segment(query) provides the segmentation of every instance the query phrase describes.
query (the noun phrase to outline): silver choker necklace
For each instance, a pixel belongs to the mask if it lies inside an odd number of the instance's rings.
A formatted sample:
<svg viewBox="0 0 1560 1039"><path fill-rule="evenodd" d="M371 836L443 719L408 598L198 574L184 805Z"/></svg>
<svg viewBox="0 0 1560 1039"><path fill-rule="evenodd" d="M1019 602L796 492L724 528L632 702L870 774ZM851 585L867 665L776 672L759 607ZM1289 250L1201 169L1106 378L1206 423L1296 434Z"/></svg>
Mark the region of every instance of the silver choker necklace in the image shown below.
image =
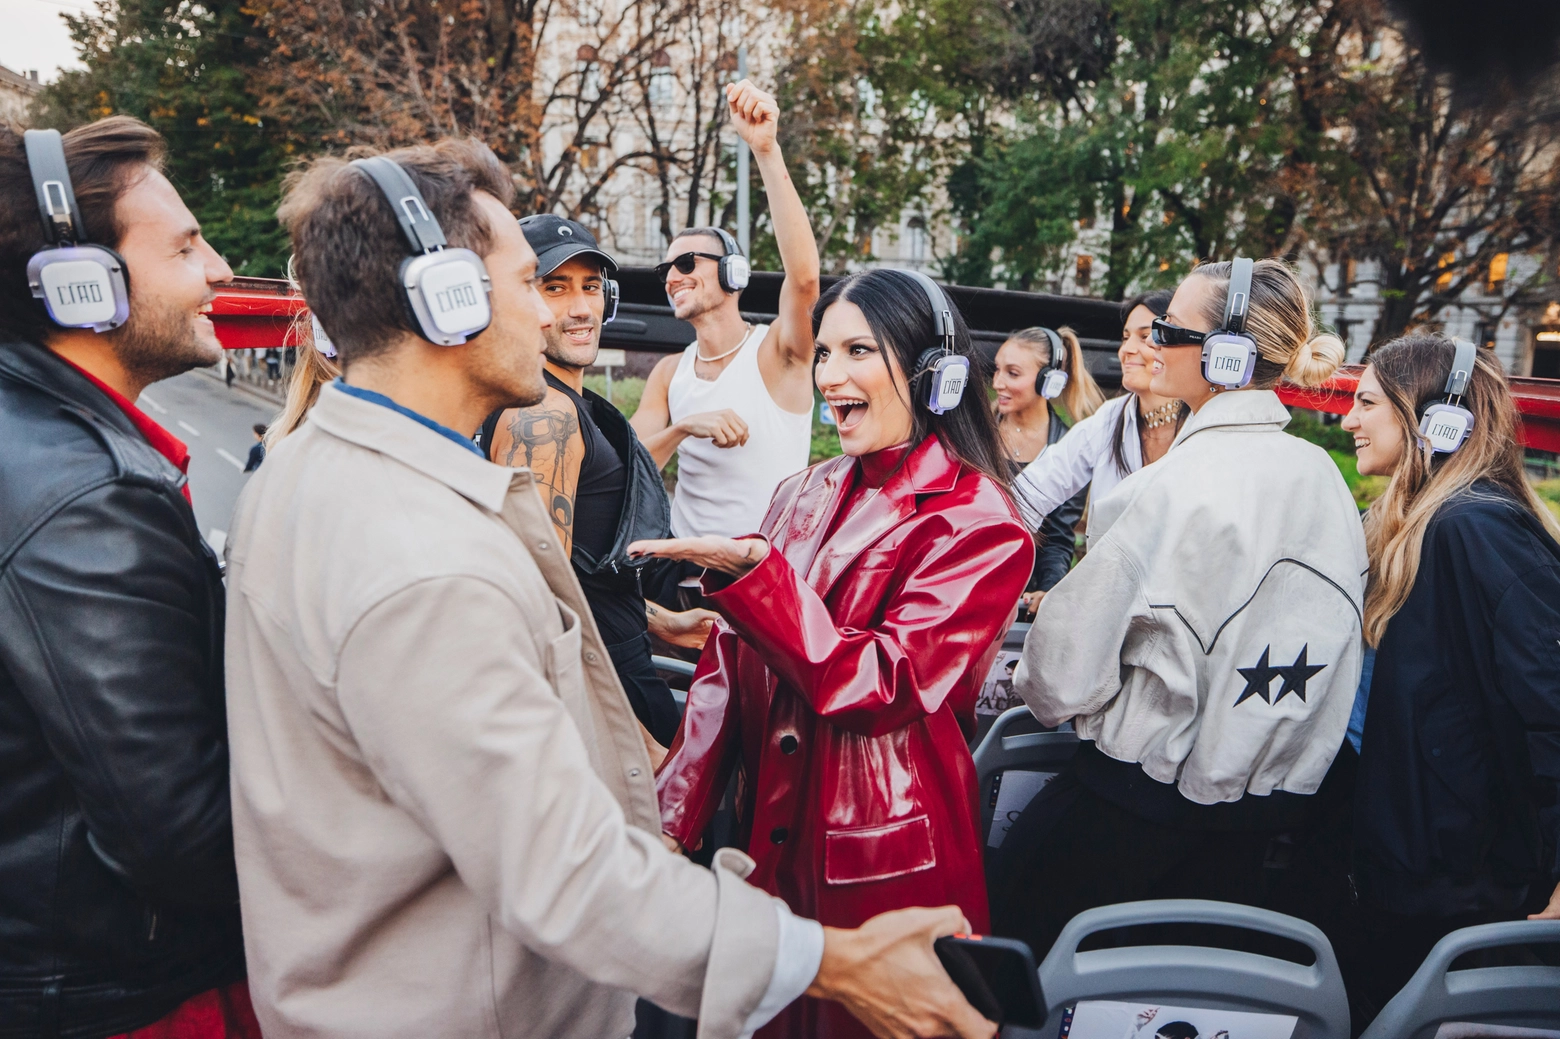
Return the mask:
<svg viewBox="0 0 1560 1039"><path fill-rule="evenodd" d="M1182 406L1181 400L1173 400L1164 405L1142 414L1142 421L1144 429L1153 429L1176 421L1179 417Z"/></svg>

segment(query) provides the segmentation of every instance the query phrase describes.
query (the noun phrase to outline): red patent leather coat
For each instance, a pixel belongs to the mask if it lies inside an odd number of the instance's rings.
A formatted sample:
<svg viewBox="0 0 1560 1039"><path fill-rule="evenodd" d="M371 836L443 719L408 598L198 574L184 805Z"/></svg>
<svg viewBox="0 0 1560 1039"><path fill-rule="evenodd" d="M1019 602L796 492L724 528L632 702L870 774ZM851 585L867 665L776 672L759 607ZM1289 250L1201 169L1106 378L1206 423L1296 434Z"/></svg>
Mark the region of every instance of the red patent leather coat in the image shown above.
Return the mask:
<svg viewBox="0 0 1560 1039"><path fill-rule="evenodd" d="M826 461L782 483L763 525L772 547L762 564L739 579L707 574L706 593L722 615L699 662L681 727L657 780L665 831L686 845L696 845L740 761L743 841L758 865L750 881L784 899L795 912L833 926L852 927L883 911L910 906L959 905L977 931L988 927L975 773L966 740L973 732L975 698L1032 569L1033 542L1008 500L990 479L962 465L930 436L912 451ZM766 1037L866 1036L866 1030L837 1005L803 998L761 1032ZM873 494L856 481L903 457L905 462ZM841 521L835 515L847 500L860 505Z"/></svg>

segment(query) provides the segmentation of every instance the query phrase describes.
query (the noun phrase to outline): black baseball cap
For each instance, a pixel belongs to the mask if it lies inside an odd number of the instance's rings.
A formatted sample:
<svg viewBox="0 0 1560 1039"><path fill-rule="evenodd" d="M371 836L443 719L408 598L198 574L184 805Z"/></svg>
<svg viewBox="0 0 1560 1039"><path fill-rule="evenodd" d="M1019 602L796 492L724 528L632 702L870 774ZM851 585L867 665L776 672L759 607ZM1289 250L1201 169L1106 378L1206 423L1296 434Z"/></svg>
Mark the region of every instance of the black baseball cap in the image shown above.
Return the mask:
<svg viewBox="0 0 1560 1039"><path fill-rule="evenodd" d="M567 260L587 253L601 260L607 273L614 273L619 266L612 257L601 249L592 233L581 223L551 214L539 214L520 219L519 224L527 241L538 257L538 276L544 276L555 270Z"/></svg>

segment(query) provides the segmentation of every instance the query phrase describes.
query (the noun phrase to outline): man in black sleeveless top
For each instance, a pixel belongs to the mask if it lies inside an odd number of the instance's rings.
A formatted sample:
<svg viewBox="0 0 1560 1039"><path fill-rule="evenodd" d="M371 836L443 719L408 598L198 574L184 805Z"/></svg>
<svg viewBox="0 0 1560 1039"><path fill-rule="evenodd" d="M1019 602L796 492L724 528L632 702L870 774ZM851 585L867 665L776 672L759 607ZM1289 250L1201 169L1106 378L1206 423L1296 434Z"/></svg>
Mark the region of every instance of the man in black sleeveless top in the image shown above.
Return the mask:
<svg viewBox="0 0 1560 1039"><path fill-rule="evenodd" d="M583 386L584 370L596 362L606 308L605 281L618 266L582 224L548 214L522 219L521 228L537 256L542 295L554 313L554 324L544 331L547 396L539 405L496 411L483 426L482 447L492 462L531 469L575 568L596 623L637 717L659 745L669 746L680 718L671 691L652 666L648 630L676 645L701 646L716 615L701 609L677 614L644 601L637 565L629 565L625 546L640 538L669 536L669 510L658 470L624 417L612 404Z"/></svg>

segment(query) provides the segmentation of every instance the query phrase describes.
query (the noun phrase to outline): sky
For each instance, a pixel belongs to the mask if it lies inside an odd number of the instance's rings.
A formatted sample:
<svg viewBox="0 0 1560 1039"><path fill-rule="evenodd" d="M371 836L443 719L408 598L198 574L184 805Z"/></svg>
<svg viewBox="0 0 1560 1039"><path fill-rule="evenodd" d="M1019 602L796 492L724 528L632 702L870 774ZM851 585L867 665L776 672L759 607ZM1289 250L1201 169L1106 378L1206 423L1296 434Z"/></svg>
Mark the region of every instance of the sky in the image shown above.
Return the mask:
<svg viewBox="0 0 1560 1039"><path fill-rule="evenodd" d="M38 70L42 81L51 82L62 68L81 67L61 14L96 9L90 0L0 0L0 64L14 71Z"/></svg>

